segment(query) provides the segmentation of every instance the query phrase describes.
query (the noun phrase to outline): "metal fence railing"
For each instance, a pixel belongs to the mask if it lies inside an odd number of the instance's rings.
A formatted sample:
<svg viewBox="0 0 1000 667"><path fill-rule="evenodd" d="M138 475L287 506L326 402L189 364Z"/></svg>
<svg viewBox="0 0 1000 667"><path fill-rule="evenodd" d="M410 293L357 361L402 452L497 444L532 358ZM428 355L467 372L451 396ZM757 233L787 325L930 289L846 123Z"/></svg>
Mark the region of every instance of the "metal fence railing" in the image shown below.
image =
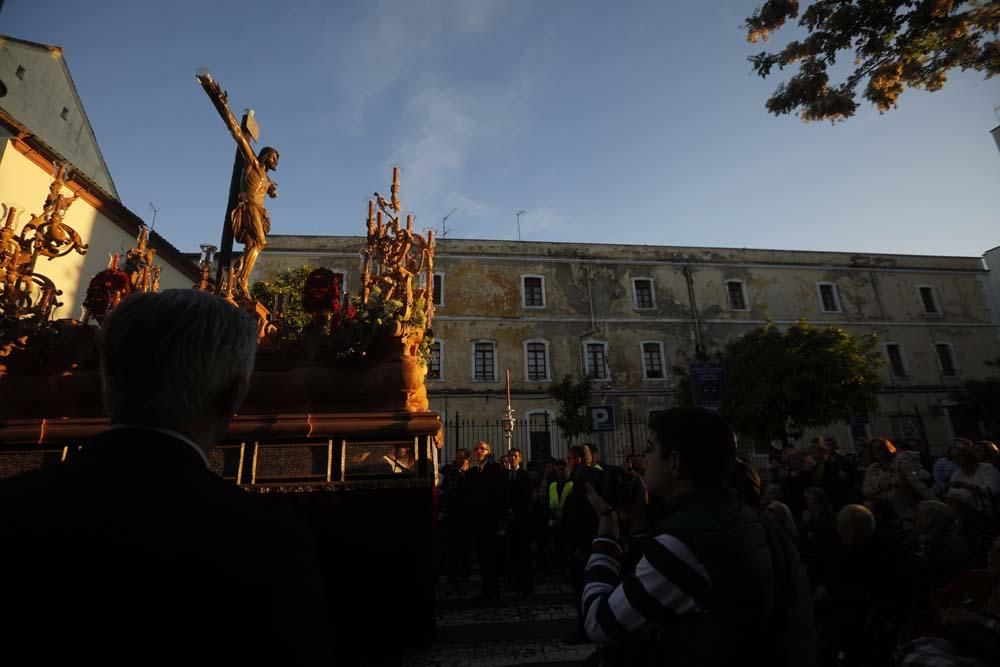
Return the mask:
<svg viewBox="0 0 1000 667"><path fill-rule="evenodd" d="M568 442L556 422L546 413L529 420L518 420L511 435L511 446L520 449L527 461L542 460L546 458L565 459L570 444L588 443L597 446L602 461L624 466L625 458L632 453L641 453L646 449L647 425L645 420L628 414L616 424L613 431L583 434ZM492 444L494 452L501 454L507 450L503 420L468 419L455 412L454 417L444 422L445 431L444 446L439 458L442 463L454 461L456 449L463 448L472 450L477 442L484 440Z"/></svg>
<svg viewBox="0 0 1000 667"><path fill-rule="evenodd" d="M625 411L624 419L620 419L611 431L582 434L571 441L564 437L554 419L547 413L532 416L528 420L518 419L511 435L511 446L519 448L527 461L542 460L546 458L565 459L569 445L583 443L597 445L601 461L622 466L630 454L642 454L647 447L648 425L646 419ZM857 444L877 436L886 437L899 441L913 438L922 440L930 445L932 453L939 455L950 443L949 431L937 416L903 412L872 414L853 420L805 430L793 445L804 448L821 438L835 438L845 454L853 454L863 459L866 453ZM466 418L457 412L444 423L445 430L444 447L438 458L441 464L452 462L458 448L472 449L481 439L489 442L498 456L507 450L502 420ZM749 460L761 470L767 467L770 443L756 443L742 437L739 450L741 456Z"/></svg>

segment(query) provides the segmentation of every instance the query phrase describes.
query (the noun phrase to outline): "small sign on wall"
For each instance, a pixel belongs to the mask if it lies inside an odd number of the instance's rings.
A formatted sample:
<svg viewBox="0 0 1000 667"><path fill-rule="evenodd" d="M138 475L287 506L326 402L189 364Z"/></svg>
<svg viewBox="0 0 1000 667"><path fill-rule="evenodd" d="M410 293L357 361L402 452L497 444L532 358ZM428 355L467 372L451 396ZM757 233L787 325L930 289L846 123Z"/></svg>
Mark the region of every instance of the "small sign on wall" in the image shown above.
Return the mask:
<svg viewBox="0 0 1000 667"><path fill-rule="evenodd" d="M616 428L616 423L614 409L612 405L599 405L597 406L590 406L588 409L590 415L592 427L592 432L614 432Z"/></svg>

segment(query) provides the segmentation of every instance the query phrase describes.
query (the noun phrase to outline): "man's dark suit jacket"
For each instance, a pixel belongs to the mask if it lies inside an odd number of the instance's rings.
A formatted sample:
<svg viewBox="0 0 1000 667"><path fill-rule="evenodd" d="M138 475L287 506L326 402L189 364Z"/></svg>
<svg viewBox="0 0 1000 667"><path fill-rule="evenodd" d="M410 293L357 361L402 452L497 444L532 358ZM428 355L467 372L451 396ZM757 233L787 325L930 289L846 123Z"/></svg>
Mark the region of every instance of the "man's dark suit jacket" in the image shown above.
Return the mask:
<svg viewBox="0 0 1000 667"><path fill-rule="evenodd" d="M154 661L181 664L217 660L222 664L301 664L319 657L332 632L325 619L322 587L310 538L293 513L285 514L272 500L243 491L211 472L192 445L161 432L133 428L105 431L67 463L41 469L0 482L0 570L4 578L0 617L6 654L32 654L34 664L141 664Z"/></svg>
<svg viewBox="0 0 1000 667"><path fill-rule="evenodd" d="M532 495L531 479L528 471L519 468L518 470L504 471L507 476L507 484L508 506L517 520L526 520L531 509Z"/></svg>

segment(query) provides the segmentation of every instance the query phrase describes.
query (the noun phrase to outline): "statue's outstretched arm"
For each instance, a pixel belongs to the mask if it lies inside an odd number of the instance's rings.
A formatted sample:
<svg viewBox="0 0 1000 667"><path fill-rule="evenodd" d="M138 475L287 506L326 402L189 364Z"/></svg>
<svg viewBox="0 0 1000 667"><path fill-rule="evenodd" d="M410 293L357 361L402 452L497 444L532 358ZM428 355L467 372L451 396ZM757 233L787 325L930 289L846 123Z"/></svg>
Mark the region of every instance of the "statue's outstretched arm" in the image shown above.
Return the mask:
<svg viewBox="0 0 1000 667"><path fill-rule="evenodd" d="M246 138L237 120L230 110L227 104L227 96L209 74L204 74L195 75L210 98L221 117L226 124L239 147L247 164L257 165L257 158L252 148Z"/></svg>

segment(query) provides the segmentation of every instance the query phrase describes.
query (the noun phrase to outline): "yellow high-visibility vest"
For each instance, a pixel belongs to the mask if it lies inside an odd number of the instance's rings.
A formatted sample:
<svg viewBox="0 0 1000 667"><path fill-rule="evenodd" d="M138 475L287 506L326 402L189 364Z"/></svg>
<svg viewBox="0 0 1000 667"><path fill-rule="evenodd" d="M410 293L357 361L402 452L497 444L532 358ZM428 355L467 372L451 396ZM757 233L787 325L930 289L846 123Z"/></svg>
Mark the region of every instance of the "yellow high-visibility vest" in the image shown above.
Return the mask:
<svg viewBox="0 0 1000 667"><path fill-rule="evenodd" d="M558 492L558 482L552 482L549 487L549 507L558 519L560 518L567 499L572 491L573 485L573 481L565 481L561 495Z"/></svg>

